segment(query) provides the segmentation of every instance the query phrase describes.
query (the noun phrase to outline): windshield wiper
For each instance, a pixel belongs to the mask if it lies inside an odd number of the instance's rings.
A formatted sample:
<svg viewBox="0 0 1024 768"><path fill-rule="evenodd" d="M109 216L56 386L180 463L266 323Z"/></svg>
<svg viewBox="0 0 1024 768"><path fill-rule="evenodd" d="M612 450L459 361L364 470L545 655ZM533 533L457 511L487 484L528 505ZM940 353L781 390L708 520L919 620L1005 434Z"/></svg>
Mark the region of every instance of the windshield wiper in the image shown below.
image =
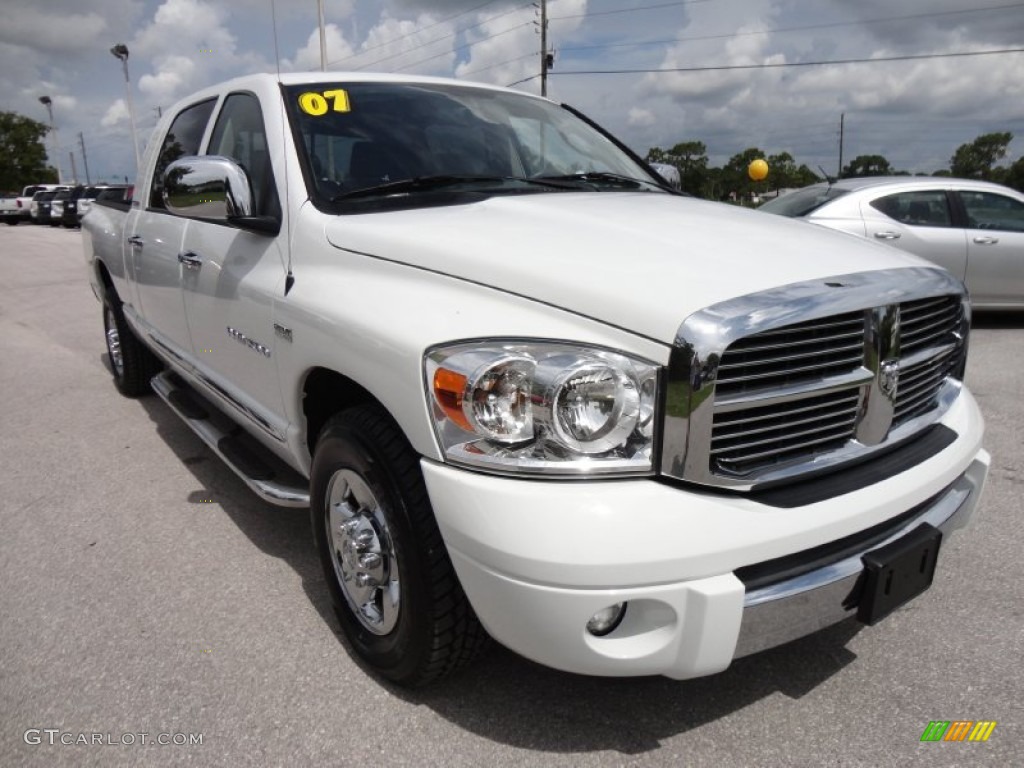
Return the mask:
<svg viewBox="0 0 1024 768"><path fill-rule="evenodd" d="M564 182L579 182L598 186L605 185L623 188L635 189L646 186L662 189L662 186L653 181L635 178L613 172L599 171L589 171L563 175L536 177L542 180Z"/></svg>
<svg viewBox="0 0 1024 768"><path fill-rule="evenodd" d="M503 185L507 183L517 183L565 190L574 189L572 185L561 183L556 179L544 179L508 176L464 175L433 175L409 178L344 192L331 198L331 203L365 197L374 197L413 192L427 192L467 184L478 184Z"/></svg>

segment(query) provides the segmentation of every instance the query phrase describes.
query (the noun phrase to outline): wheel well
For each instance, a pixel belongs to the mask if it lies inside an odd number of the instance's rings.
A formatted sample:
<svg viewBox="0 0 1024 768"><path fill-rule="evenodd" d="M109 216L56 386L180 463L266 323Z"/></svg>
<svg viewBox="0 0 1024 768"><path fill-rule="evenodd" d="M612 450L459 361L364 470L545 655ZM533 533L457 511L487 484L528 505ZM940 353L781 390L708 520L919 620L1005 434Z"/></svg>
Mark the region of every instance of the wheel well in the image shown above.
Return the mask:
<svg viewBox="0 0 1024 768"><path fill-rule="evenodd" d="M102 261L97 260L96 265L96 270L100 281L104 287L105 292L110 296L118 299L116 290L114 286L113 281L107 268Z"/></svg>
<svg viewBox="0 0 1024 768"><path fill-rule="evenodd" d="M306 422L306 440L311 456L322 427L330 417L341 410L365 403L380 403L369 391L350 379L335 371L324 368L315 368L307 376L303 387L302 404Z"/></svg>

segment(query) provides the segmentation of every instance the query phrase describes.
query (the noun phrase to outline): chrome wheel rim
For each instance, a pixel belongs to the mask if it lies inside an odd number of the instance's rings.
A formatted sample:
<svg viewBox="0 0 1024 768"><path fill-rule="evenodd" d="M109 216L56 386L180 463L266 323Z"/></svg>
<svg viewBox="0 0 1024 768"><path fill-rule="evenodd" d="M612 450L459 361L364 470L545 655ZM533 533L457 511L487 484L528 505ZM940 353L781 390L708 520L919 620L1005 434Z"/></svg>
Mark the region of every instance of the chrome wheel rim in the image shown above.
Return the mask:
<svg viewBox="0 0 1024 768"><path fill-rule="evenodd" d="M327 489L328 510L325 519L327 538L336 579L349 606L360 624L373 634L384 635L393 630L398 620L401 593L398 564L390 531L381 506L366 481L354 471L342 468L333 475Z"/></svg>
<svg viewBox="0 0 1024 768"><path fill-rule="evenodd" d="M106 340L109 356L112 364L118 377L122 377L124 373L124 363L120 340L115 317L113 311L109 307L105 309Z"/></svg>

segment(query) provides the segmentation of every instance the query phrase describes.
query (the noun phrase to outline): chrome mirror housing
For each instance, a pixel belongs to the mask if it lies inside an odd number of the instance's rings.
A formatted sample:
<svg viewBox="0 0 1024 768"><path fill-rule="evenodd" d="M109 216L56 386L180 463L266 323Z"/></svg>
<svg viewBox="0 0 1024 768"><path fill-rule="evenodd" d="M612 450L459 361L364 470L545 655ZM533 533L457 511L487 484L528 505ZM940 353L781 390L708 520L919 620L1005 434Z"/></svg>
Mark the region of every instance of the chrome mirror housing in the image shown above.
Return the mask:
<svg viewBox="0 0 1024 768"><path fill-rule="evenodd" d="M168 211L175 215L225 222L254 215L252 187L247 172L231 159L220 156L185 156L171 163L163 174L163 199Z"/></svg>

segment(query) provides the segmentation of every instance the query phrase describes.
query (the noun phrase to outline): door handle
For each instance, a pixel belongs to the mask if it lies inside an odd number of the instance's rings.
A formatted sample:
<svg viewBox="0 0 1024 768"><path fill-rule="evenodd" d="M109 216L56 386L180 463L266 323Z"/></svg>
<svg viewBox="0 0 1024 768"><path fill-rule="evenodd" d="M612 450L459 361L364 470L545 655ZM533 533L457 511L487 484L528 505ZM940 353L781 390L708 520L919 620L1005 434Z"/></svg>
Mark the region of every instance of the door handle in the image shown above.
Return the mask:
<svg viewBox="0 0 1024 768"><path fill-rule="evenodd" d="M882 240L896 240L900 238L901 234L897 232L889 231L874 232L874 238Z"/></svg>
<svg viewBox="0 0 1024 768"><path fill-rule="evenodd" d="M179 253L178 256L178 261L186 267L186 269L199 269L202 265L202 260L200 256L190 251L191 252Z"/></svg>
<svg viewBox="0 0 1024 768"><path fill-rule="evenodd" d="M973 239L973 243L981 245L991 245L996 244L999 242L998 238L990 236L978 236Z"/></svg>
<svg viewBox="0 0 1024 768"><path fill-rule="evenodd" d="M134 248L142 248L144 244L143 238L137 235L130 236L132 237L127 238L127 242Z"/></svg>

